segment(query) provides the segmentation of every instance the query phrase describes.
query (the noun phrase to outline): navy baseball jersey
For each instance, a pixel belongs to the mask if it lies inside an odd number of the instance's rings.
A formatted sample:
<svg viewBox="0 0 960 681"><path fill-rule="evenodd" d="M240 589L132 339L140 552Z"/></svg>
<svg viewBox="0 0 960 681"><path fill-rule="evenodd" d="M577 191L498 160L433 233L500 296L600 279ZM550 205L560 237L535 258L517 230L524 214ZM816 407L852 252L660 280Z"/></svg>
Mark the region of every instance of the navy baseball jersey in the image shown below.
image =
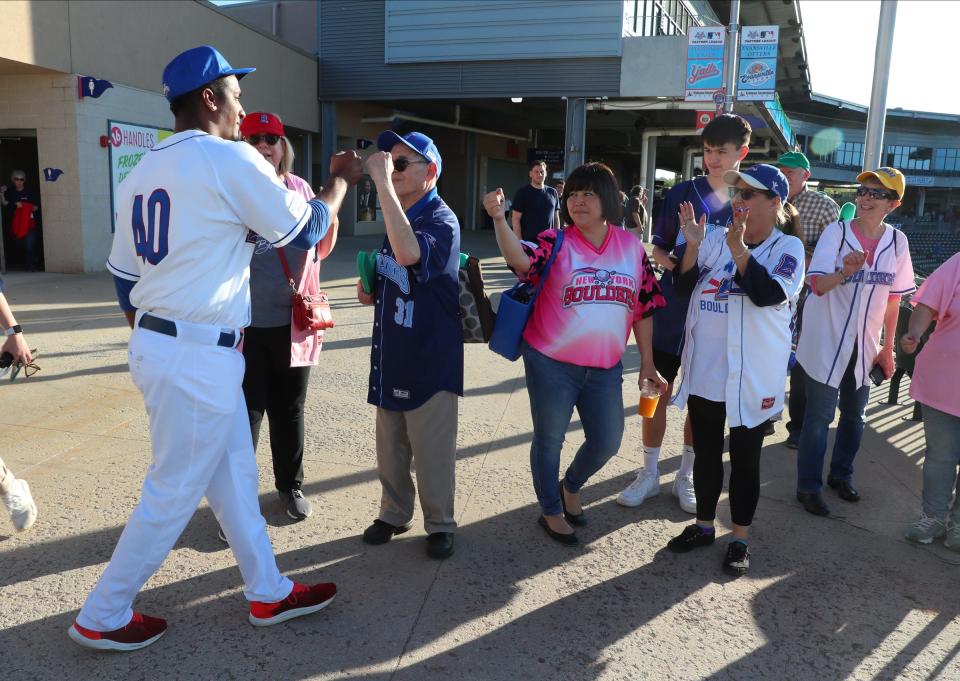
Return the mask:
<svg viewBox="0 0 960 681"><path fill-rule="evenodd" d="M459 308L458 270L459 266L460 232L458 220L434 189L405 212L420 246L420 261L413 266L403 267L395 260L389 240L385 237L377 259L376 297L368 395L368 403L390 410L407 411L419 407L439 391L448 391L463 396L463 344Z"/></svg>

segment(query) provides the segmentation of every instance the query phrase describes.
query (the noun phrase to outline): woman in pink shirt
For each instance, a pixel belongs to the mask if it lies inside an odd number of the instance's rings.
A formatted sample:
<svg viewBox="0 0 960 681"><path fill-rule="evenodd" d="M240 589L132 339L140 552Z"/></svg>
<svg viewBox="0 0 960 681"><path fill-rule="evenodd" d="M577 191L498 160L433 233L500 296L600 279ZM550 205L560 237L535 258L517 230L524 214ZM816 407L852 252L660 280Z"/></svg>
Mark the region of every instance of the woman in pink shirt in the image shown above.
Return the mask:
<svg viewBox="0 0 960 681"><path fill-rule="evenodd" d="M922 405L923 422L927 446L923 470L922 512L920 517L906 532L906 539L925 544L945 535L944 546L960 553L960 503L954 500L960 454L960 400L956 392L960 379L960 365L957 361L960 344L960 252L943 264L924 282L910 301L914 308L907 333L901 339L901 348L908 353L916 352L920 339L933 320L938 324L917 357L910 388L910 395Z"/></svg>
<svg viewBox="0 0 960 681"><path fill-rule="evenodd" d="M567 179L560 205L565 237L543 285L523 335L522 353L534 427L530 458L534 486L542 512L538 522L550 537L568 546L578 543L573 527L586 524L580 497L580 489L619 449L624 428L621 359L632 329L641 355L640 383L648 379L662 392L667 385L652 363L652 313L666 304L640 241L617 225L621 212L618 186L611 170L602 163L589 163L576 169ZM504 195L500 189L485 196L483 205L494 221L498 245L508 265L523 279L535 284L557 241L557 229L540 232L537 245L519 241L504 218ZM558 482L561 447L575 406L586 437L562 479Z"/></svg>

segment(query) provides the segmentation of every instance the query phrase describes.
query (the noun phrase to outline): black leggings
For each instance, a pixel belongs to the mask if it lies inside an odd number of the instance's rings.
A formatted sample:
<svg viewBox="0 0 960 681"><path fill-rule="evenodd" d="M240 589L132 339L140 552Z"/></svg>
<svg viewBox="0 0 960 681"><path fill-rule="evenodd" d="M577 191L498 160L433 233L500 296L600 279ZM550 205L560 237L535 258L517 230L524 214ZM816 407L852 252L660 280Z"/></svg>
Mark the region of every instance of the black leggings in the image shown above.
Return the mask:
<svg viewBox="0 0 960 681"><path fill-rule="evenodd" d="M724 447L724 430L726 418L726 407L724 403L707 400L697 396L690 396L687 403L692 432L695 455L694 468L694 485L697 502L697 519L714 521L718 502L723 486L724 470L722 458ZM760 488L759 469L760 458L767 421L752 428L734 427L730 429L730 448L731 474L729 486L729 499L733 524L743 526L751 525L758 501Z"/></svg>
<svg viewBox="0 0 960 681"><path fill-rule="evenodd" d="M290 325L272 328L249 327L245 330L243 350L246 364L243 386L252 434L253 444L256 450L264 412L268 415L275 484L278 491L287 492L301 487L303 480L304 426L304 408L309 376L309 367L290 367L291 341Z"/></svg>

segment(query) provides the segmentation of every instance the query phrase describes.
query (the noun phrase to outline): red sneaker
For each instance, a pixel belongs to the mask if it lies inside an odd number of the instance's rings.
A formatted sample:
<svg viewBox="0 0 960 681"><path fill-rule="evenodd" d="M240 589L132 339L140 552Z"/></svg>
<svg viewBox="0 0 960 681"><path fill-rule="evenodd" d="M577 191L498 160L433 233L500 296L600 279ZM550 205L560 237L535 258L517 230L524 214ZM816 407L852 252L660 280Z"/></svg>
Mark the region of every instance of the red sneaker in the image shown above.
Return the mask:
<svg viewBox="0 0 960 681"><path fill-rule="evenodd" d="M272 603L253 601L250 606L249 621L255 626L267 626L271 625L316 612L324 608L334 600L337 591L335 583L320 583L309 586L295 583L293 589L289 596L282 601Z"/></svg>
<svg viewBox="0 0 960 681"><path fill-rule="evenodd" d="M94 631L81 626L76 622L68 628L68 634L73 641L82 646L99 650L124 651L131 651L147 647L159 639L167 631L167 623L164 619L147 616L134 611L133 617L127 625L119 629L103 632Z"/></svg>

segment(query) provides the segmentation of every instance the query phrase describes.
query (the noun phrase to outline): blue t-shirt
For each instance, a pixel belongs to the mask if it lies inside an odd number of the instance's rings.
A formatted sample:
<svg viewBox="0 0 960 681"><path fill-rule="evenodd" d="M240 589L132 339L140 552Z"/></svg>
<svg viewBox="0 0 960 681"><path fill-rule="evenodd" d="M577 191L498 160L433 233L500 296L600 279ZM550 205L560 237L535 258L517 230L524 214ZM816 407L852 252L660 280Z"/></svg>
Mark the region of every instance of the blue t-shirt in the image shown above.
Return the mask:
<svg viewBox="0 0 960 681"><path fill-rule="evenodd" d="M678 214L680 204L686 201L692 202L697 220L703 215L707 216L706 233L725 227L732 219L731 203L728 196L715 194L706 177L699 177L692 180L681 182L669 190L661 203L655 221L652 242L681 260L687 244L679 227ZM682 350L685 322L689 298L678 296L674 290L672 272L664 272L659 283L668 305L654 316L653 347L659 351L679 356Z"/></svg>
<svg viewBox="0 0 960 681"><path fill-rule="evenodd" d="M510 209L520 212L521 239L536 243L538 234L554 227L554 217L558 209L559 201L555 188L544 186L540 190L528 184L517 190Z"/></svg>
<svg viewBox="0 0 960 681"><path fill-rule="evenodd" d="M394 258L389 240L385 237L377 259L376 294L368 392L368 403L393 411L408 411L421 406L437 392L448 391L462 396L464 364L463 336L460 319L458 274L460 255L460 230L458 220L434 189L405 212L420 246L420 261L415 265L403 268Z"/></svg>

